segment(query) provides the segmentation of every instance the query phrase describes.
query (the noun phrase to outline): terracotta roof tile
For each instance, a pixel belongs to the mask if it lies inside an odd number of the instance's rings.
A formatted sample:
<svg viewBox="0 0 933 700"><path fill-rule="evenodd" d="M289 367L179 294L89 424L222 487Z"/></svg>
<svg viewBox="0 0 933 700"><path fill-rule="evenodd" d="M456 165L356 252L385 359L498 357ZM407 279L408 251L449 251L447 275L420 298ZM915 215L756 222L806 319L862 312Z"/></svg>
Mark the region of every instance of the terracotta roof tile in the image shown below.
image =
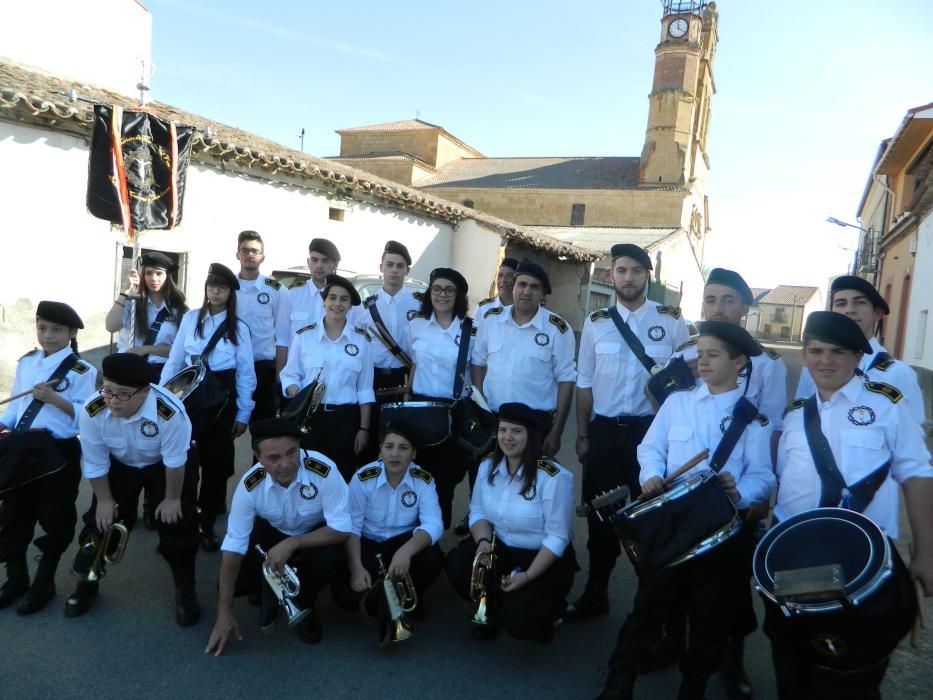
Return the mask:
<svg viewBox="0 0 933 700"><path fill-rule="evenodd" d="M361 132L369 131L372 132L392 132L422 130L438 130L445 131L443 127L426 122L419 119L411 119L364 126L336 130L338 134L344 133Z"/></svg>
<svg viewBox="0 0 933 700"><path fill-rule="evenodd" d="M818 292L818 287L803 286L779 285L758 300L759 304L793 305L802 306L806 305L813 295Z"/></svg>
<svg viewBox="0 0 933 700"><path fill-rule="evenodd" d="M417 182L417 186L422 189L436 187L536 189L632 189L639 186L640 159L636 157L508 157L504 158L466 158L455 161L439 169L437 174Z"/></svg>

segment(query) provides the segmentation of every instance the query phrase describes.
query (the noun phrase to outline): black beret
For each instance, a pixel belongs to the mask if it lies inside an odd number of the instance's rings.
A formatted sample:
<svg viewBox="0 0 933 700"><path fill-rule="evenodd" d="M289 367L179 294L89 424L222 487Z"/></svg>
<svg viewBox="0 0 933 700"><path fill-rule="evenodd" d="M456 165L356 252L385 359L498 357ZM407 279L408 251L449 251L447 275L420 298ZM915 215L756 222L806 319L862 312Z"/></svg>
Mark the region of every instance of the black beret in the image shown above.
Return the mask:
<svg viewBox="0 0 933 700"><path fill-rule="evenodd" d="M83 329L84 325L82 320L72 307L62 302L48 301L40 301L37 307L36 316L50 322L57 323L76 329Z"/></svg>
<svg viewBox="0 0 933 700"><path fill-rule="evenodd" d="M151 251L142 254L140 261L140 267L149 267L160 268L168 271L172 271L176 269L177 265L169 256L157 251Z"/></svg>
<svg viewBox="0 0 933 700"><path fill-rule="evenodd" d="M803 333L805 340L812 339L866 354L872 354L873 350L858 324L847 316L839 313L828 311L815 311L808 316Z"/></svg>
<svg viewBox="0 0 933 700"><path fill-rule="evenodd" d="M352 307L361 305L361 298L358 292L352 283L344 277L335 274L326 276L324 287L320 290L322 298L325 298L331 286L338 286L347 290L350 294Z"/></svg>
<svg viewBox="0 0 933 700"><path fill-rule="evenodd" d="M401 436L408 440L416 450L419 444L416 427L412 423L401 418L391 418L381 430L381 438L380 442L389 434L396 434Z"/></svg>
<svg viewBox="0 0 933 700"><path fill-rule="evenodd" d="M300 440L302 435L297 425L291 421L284 418L272 417L254 421L249 427L252 442L254 446L266 439L282 437L291 437Z"/></svg>
<svg viewBox="0 0 933 700"><path fill-rule="evenodd" d="M313 238L309 245L309 252L314 251L322 254L328 258L336 262L339 262L341 258L338 250L334 243L327 239L321 238Z"/></svg>
<svg viewBox="0 0 933 700"><path fill-rule="evenodd" d="M834 292L845 290L854 290L863 293L872 303L874 307L882 310L883 314L888 315L890 311L888 304L874 286L866 280L856 276L847 275L838 277L832 282L831 289L831 299Z"/></svg>
<svg viewBox="0 0 933 700"><path fill-rule="evenodd" d="M744 328L731 323L719 321L706 321L699 324L699 336L710 336L718 338L732 345L744 354L750 357L762 355L762 348Z"/></svg>
<svg viewBox="0 0 933 700"><path fill-rule="evenodd" d="M709 274L706 284L717 284L726 286L738 292L745 304L750 305L754 302L754 297L750 289L745 281L740 274L734 271L722 268L714 268Z"/></svg>
<svg viewBox="0 0 933 700"><path fill-rule="evenodd" d="M632 244L623 243L621 244L616 244L611 247L610 254L613 261L617 258L622 256L629 257L637 261L649 270L653 269L650 257L647 252L639 246Z"/></svg>
<svg viewBox="0 0 933 700"><path fill-rule="evenodd" d="M116 353L104 357L102 361L102 372L104 379L108 380L123 386L141 388L149 385L149 364L145 357L131 353Z"/></svg>
<svg viewBox="0 0 933 700"><path fill-rule="evenodd" d="M457 271L451 268L436 268L431 272L429 280L432 285L436 278L449 279L456 287L460 296L466 295L468 291L468 284L465 278Z"/></svg>
<svg viewBox="0 0 933 700"><path fill-rule="evenodd" d="M208 276L206 282L208 284L221 284L229 287L235 290L239 290L240 286L236 275L227 267L219 263L212 263L209 268Z"/></svg>
<svg viewBox="0 0 933 700"><path fill-rule="evenodd" d="M396 254L401 256L409 266L413 263L409 252L406 246L399 242L392 240L386 242L383 254Z"/></svg>
<svg viewBox="0 0 933 700"><path fill-rule="evenodd" d="M505 257L500 264L500 267L507 267L513 270L517 269L519 264L517 259L510 257Z"/></svg>
<svg viewBox="0 0 933 700"><path fill-rule="evenodd" d="M520 263L516 269L516 277L522 275L526 275L534 277L542 283L544 294L551 294L552 291L548 275L542 266L536 263L528 261L525 261Z"/></svg>
<svg viewBox="0 0 933 700"><path fill-rule="evenodd" d="M552 427L552 420L550 414L544 411L533 409L522 403L515 402L501 404L498 415L500 420L521 425L529 429L535 430L543 435L549 433Z"/></svg>

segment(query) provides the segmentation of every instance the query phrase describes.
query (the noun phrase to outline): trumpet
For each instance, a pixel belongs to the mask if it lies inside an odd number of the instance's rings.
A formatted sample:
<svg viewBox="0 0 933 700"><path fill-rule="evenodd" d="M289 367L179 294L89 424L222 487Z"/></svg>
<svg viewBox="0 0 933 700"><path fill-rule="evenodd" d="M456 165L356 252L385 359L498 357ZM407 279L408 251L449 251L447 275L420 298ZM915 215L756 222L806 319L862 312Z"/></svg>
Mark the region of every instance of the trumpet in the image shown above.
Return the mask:
<svg viewBox="0 0 933 700"><path fill-rule="evenodd" d="M82 553L92 561L87 572L77 572L86 582L97 583L106 576L106 566L118 564L123 558L128 540L129 530L121 523L115 522L100 535L93 537L81 546Z"/></svg>
<svg viewBox="0 0 933 700"><path fill-rule="evenodd" d="M285 611L289 628L294 627L310 614L311 609L300 609L293 600L300 594L301 584L296 571L292 566L285 564L281 573L272 570L265 562L267 554L260 544L256 544L255 548L264 561L262 568L262 573L267 584L273 592L278 602Z"/></svg>
<svg viewBox="0 0 933 700"><path fill-rule="evenodd" d="M410 613L418 606L417 592L414 586L410 573L405 575L400 581L394 581L390 576L383 562L381 554L376 554L379 565L378 575L381 579L382 589L385 597L389 622L389 627L383 643L404 641L412 636L412 627L406 617L405 613Z"/></svg>
<svg viewBox="0 0 933 700"><path fill-rule="evenodd" d="M302 434L311 433L311 424L323 401L326 391L326 384L320 380L322 369L320 369L311 383L295 395L281 414L282 417L297 425Z"/></svg>
<svg viewBox="0 0 933 700"><path fill-rule="evenodd" d="M476 624L483 625L489 624L489 603L490 587L495 585L493 580L496 556L495 552L496 536L493 530L490 542L490 548L487 552L477 551L474 557L470 585L471 598L475 605L475 609L471 621Z"/></svg>

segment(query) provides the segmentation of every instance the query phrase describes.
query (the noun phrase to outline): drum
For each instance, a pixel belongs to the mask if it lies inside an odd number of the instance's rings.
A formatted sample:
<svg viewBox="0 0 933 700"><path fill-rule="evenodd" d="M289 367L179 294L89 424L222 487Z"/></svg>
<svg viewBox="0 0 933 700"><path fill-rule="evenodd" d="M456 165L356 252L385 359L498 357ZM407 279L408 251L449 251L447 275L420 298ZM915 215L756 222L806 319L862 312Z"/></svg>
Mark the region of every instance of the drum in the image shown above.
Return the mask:
<svg viewBox="0 0 933 700"><path fill-rule="evenodd" d="M66 460L56 445L50 431L33 428L32 430L7 432L0 434L0 498L22 485L57 472L65 467Z"/></svg>
<svg viewBox="0 0 933 700"><path fill-rule="evenodd" d="M755 551L753 569L756 587L769 610L768 634L789 637L800 654L814 664L841 671L848 671L870 667L884 659L910 630L917 612L917 603L910 574L890 541L873 521L859 513L839 508L820 508L798 514L777 524L762 538ZM830 564L837 573L838 593L832 596L817 590L810 594L783 595L777 581Z"/></svg>
<svg viewBox="0 0 933 700"><path fill-rule="evenodd" d="M453 429L458 445L475 457L483 456L491 450L495 441L498 424L498 418L487 406L481 394L472 388L470 394L454 404L452 420Z"/></svg>
<svg viewBox="0 0 933 700"><path fill-rule="evenodd" d="M707 469L691 474L687 474L674 480L667 491L657 496L639 498L608 516L638 574L643 575L655 573L666 567L672 567L700 556L723 543L738 533L742 527L741 519L733 502L721 487L718 476L714 471Z"/></svg>
<svg viewBox="0 0 933 700"><path fill-rule="evenodd" d="M229 398L229 394L220 381L210 370L204 362L188 366L166 381L163 386L182 401L192 425L192 433L195 438L223 411Z"/></svg>
<svg viewBox="0 0 933 700"><path fill-rule="evenodd" d="M383 404L379 409L379 430L381 434L393 420L401 420L417 428L418 433L417 437L422 447L428 447L441 444L451 436L450 402L438 401L410 401Z"/></svg>

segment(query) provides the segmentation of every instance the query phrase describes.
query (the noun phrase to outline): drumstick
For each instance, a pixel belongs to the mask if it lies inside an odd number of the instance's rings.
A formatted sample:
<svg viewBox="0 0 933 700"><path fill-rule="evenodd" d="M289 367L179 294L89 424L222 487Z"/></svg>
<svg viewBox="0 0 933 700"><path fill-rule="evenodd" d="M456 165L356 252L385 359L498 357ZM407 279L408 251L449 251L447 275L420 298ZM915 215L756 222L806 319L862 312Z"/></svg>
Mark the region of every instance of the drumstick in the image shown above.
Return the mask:
<svg viewBox="0 0 933 700"><path fill-rule="evenodd" d="M705 448L673 473L663 480L663 485L666 487L674 480L685 473L708 457L709 453L709 449Z"/></svg>
<svg viewBox="0 0 933 700"><path fill-rule="evenodd" d="M28 395L32 393L33 389L29 389L29 390L16 394L5 399L0 401L0 405L4 404L23 397ZM48 386L53 389L57 386L60 380L56 380L53 382L49 382Z"/></svg>

